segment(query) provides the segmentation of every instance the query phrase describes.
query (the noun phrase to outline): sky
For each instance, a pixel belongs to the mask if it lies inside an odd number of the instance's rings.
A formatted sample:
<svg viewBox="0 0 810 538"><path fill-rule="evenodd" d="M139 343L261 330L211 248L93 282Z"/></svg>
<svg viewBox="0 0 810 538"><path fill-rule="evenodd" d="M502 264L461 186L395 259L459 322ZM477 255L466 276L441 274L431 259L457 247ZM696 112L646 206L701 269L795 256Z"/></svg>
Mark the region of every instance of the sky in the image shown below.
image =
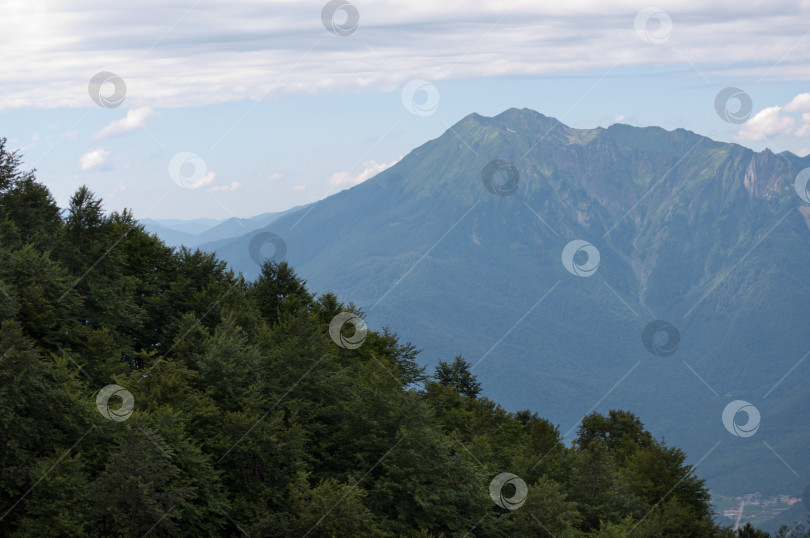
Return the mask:
<svg viewBox="0 0 810 538"><path fill-rule="evenodd" d="M0 35L0 132L64 207L79 185L87 185L101 197L107 210L131 209L137 218L174 219L247 217L316 201L371 178L472 112L492 116L512 107L530 108L577 128L606 127L614 123L688 129L718 140L737 143L758 150L810 152L810 1L659 1L655 5L628 1L367 1L149 0L114 2L95 0L0 0L4 31Z"/></svg>

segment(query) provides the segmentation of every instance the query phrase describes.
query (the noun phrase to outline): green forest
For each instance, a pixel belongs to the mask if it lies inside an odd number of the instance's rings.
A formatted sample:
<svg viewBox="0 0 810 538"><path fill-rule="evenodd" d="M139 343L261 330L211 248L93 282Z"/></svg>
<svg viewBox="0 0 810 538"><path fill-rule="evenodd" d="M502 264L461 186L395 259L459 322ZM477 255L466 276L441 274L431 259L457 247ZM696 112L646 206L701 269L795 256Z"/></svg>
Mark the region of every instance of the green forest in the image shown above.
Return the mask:
<svg viewBox="0 0 810 538"><path fill-rule="evenodd" d="M248 281L210 253L168 247L143 229L128 211L106 213L101 200L86 187L78 188L65 210L0 138L0 536L332 536L766 537L749 526L734 531L714 524L709 492L681 450L653 437L634 413L622 410L584 416L573 443L564 443L559 428L532 411L509 412L487 398L464 357L446 357L431 373L419 365L417 345L400 341L393 328L359 334L350 323L329 335L335 316L362 318L362 309L329 293L316 296L285 262L266 261L257 280ZM779 531L778 536L809 537L810 532L801 526Z"/></svg>

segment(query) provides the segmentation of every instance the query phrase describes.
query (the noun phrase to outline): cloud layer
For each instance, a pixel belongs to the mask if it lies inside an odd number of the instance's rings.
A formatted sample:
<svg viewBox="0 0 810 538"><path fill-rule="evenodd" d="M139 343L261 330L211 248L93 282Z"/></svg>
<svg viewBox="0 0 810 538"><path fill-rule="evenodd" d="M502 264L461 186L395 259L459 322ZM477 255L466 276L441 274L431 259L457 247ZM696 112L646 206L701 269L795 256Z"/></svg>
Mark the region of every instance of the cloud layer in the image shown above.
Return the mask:
<svg viewBox="0 0 810 538"><path fill-rule="evenodd" d="M100 71L112 71L126 81L125 107L174 107L279 97L288 94L363 88L393 89L414 78L433 81L518 74L573 73L622 67L667 65L699 70L706 76L728 75L810 80L810 48L803 38L810 13L810 3L785 0L705 3L695 0L658 2L671 21L671 28L639 27L637 16L645 5L633 5L621 0L556 2L505 1L393 2L356 3L361 18L356 33L343 37L328 32L321 20L322 1L260 3L248 0L196 2L147 0L129 8L94 0L47 4L15 0L7 5L7 23L0 40L5 58L0 67L0 110L16 108L93 107L88 91L88 80Z"/></svg>

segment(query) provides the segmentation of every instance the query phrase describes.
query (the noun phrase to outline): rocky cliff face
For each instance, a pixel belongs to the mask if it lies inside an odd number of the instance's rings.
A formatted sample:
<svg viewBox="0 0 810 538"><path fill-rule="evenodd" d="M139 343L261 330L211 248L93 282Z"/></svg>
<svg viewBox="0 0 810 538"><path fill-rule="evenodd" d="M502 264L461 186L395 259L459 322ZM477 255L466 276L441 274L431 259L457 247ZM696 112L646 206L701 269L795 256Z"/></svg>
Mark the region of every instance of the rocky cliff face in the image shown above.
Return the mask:
<svg viewBox="0 0 810 538"><path fill-rule="evenodd" d="M747 191L754 197L764 198L790 191L792 181L786 181L793 169L792 165L767 149L760 153L753 153L744 178L744 184Z"/></svg>

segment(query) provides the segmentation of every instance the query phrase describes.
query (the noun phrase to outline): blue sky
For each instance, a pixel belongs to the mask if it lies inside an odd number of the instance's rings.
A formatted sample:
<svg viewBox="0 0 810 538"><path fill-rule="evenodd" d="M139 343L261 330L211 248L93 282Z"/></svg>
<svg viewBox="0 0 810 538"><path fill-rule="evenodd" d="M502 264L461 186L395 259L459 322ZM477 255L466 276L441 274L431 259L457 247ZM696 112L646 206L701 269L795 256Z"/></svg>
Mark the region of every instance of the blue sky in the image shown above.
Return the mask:
<svg viewBox="0 0 810 538"><path fill-rule="evenodd" d="M529 107L580 129L622 123L687 129L754 148L810 154L810 2L659 2L655 5L622 1L580 2L358 2L160 1L148 0L128 5L86 0L58 1L10 0L5 5L8 30L0 38L7 61L0 65L0 135L19 149L62 206L79 185L86 184L104 198L107 210L131 208L138 218L245 217L311 202L368 179L471 112L492 116L510 107ZM116 87L108 82L91 99L89 83L98 72L114 73L127 87L119 107L103 106ZM715 98L726 87L738 88L744 94L727 102L730 115L750 97L751 110L741 110L738 121L725 121L716 110Z"/></svg>

